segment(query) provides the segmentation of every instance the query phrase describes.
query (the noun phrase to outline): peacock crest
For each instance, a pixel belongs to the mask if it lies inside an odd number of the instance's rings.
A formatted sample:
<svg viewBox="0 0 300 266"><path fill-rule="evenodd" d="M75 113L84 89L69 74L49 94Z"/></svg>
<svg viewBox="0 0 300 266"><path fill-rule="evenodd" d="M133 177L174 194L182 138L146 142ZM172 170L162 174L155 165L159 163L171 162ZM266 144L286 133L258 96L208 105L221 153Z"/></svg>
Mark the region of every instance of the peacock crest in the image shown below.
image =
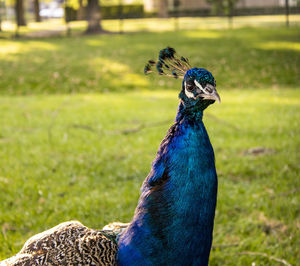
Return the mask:
<svg viewBox="0 0 300 266"><path fill-rule="evenodd" d="M144 73L147 74L154 72L153 68L155 67L158 73L158 74L163 75L170 77L177 78L181 78L183 79L186 73L191 67L188 59L182 56L179 56L176 52L174 48L168 47L161 50L160 49L158 60L159 61L149 60L144 69Z"/></svg>

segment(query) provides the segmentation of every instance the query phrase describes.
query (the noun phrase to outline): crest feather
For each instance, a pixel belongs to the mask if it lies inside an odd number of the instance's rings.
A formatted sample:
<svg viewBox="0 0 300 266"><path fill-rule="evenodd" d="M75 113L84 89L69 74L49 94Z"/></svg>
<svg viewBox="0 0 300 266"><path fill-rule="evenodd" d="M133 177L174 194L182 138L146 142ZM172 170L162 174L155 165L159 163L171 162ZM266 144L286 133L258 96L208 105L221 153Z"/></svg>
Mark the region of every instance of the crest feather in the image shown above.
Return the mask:
<svg viewBox="0 0 300 266"><path fill-rule="evenodd" d="M153 72L152 67L155 65L158 74L167 76L175 78L183 78L185 74L191 67L187 58L183 57L184 56L179 57L176 52L174 48L168 47L161 50L160 49L158 61L156 62L153 60L149 60L144 69L144 74L148 74Z"/></svg>

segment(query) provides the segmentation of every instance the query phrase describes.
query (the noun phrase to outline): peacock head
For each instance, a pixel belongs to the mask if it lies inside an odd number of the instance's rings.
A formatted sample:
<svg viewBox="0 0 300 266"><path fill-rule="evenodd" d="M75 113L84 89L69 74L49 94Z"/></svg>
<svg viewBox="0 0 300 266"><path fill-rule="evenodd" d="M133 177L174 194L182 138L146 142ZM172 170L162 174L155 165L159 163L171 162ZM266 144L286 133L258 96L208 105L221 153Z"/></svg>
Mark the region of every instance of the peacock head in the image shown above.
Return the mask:
<svg viewBox="0 0 300 266"><path fill-rule="evenodd" d="M216 82L213 76L210 72L205 69L201 68L192 68L185 73L184 78L182 84L182 89L179 95L179 97L183 102L186 107L198 106L202 110L208 106L216 101L221 102L220 97L216 90Z"/></svg>
<svg viewBox="0 0 300 266"><path fill-rule="evenodd" d="M197 107L202 110L203 110L208 106L216 101L221 102L220 97L216 90L216 82L213 76L210 72L205 69L201 68L191 68L190 64L188 59L184 57L179 57L176 53L175 48L168 47L160 51L158 61L156 62L153 60L149 60L145 67L144 72L146 75L154 71L152 69L154 65L159 74L175 78L183 78L182 89L179 95L179 97L183 103L186 108Z"/></svg>

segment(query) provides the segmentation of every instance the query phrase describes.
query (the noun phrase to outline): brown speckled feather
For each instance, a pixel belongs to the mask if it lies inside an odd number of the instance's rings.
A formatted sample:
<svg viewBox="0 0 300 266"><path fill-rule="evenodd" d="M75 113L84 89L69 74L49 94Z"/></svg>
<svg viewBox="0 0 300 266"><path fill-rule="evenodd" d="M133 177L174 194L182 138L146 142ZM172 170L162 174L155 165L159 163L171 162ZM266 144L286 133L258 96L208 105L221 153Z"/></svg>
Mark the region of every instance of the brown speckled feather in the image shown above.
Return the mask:
<svg viewBox="0 0 300 266"><path fill-rule="evenodd" d="M58 225L50 229L32 237L26 242L20 252L13 257L0 262L0 266L8 265L12 266L27 265L97 265L116 265L116 259L117 249L116 236L128 225L116 223L106 226L110 230L102 230L104 231L90 229L76 221L70 221Z"/></svg>

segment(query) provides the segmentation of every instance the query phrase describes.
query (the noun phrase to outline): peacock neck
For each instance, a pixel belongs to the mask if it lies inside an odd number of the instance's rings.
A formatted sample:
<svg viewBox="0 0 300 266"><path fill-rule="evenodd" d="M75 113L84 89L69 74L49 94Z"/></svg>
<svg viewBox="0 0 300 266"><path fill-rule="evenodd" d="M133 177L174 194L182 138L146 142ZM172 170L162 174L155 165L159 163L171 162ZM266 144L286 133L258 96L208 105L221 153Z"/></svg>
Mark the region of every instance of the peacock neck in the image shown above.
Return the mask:
<svg viewBox="0 0 300 266"><path fill-rule="evenodd" d="M212 236L216 203L217 189L217 178L214 160L214 153L202 120L203 111L185 107L181 101L178 110L175 123L170 129L167 135L161 144L151 170L142 187L142 191L134 217L128 228L120 238L119 243L118 261L119 265L207 265L212 242Z"/></svg>
<svg viewBox="0 0 300 266"><path fill-rule="evenodd" d="M178 108L176 117L175 121L178 122L185 118L197 122L202 121L203 115L203 110L200 109L199 106L187 106L182 102L184 101L180 101Z"/></svg>

